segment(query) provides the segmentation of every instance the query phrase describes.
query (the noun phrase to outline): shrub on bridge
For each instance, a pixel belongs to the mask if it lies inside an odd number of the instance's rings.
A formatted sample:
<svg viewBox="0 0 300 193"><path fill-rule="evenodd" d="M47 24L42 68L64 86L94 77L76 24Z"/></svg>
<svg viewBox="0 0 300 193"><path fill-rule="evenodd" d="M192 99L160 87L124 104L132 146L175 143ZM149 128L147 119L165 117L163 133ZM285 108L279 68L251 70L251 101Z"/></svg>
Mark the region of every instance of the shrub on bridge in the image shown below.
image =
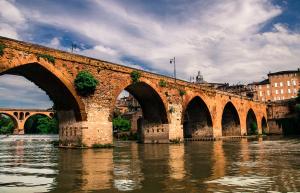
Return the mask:
<svg viewBox="0 0 300 193"><path fill-rule="evenodd" d="M179 89L179 94L181 97L185 95L186 93L186 91L181 89Z"/></svg>
<svg viewBox="0 0 300 193"><path fill-rule="evenodd" d="M3 56L4 52L5 46L4 44L0 44L0 56Z"/></svg>
<svg viewBox="0 0 300 193"><path fill-rule="evenodd" d="M161 79L159 82L159 86L162 87L166 87L167 86L167 82L166 81Z"/></svg>
<svg viewBox="0 0 300 193"><path fill-rule="evenodd" d="M41 57L42 58L53 64L55 64L55 58L53 56L46 54L39 54L37 55L38 61Z"/></svg>
<svg viewBox="0 0 300 193"><path fill-rule="evenodd" d="M130 75L132 80L132 84L133 82L134 84L139 82L140 76L141 78L141 73L139 71L133 70L135 71L132 71Z"/></svg>
<svg viewBox="0 0 300 193"><path fill-rule="evenodd" d="M87 96L93 94L99 82L95 79L93 75L87 71L80 71L77 75L74 82L75 84L76 89L78 93L82 96Z"/></svg>

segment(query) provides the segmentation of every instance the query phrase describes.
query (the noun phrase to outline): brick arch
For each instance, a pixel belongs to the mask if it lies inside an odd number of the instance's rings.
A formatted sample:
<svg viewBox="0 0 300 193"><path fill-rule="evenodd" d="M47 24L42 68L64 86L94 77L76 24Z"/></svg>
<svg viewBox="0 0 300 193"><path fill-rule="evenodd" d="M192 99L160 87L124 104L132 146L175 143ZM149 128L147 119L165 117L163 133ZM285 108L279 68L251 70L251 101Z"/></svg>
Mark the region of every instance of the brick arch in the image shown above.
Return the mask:
<svg viewBox="0 0 300 193"><path fill-rule="evenodd" d="M158 82L154 83L151 81L142 77L138 83L134 84L132 82L130 77L127 78L127 79L122 82L122 84L119 84L115 90L113 92L113 98L112 105L110 108L110 113L109 118L110 122L112 120L114 107L118 97L121 93L124 90L130 93L138 101L142 108L143 114L143 115L146 119L148 118L152 120L152 121L156 120L158 121L158 116L160 113L161 118L160 118L163 124L168 124L170 120L169 114L167 110L167 101L165 97L164 97L158 87ZM157 113L153 113L152 117L149 112L144 112L145 110L148 111L148 110L153 111L157 111ZM152 100L153 104L147 104L147 102ZM140 88L143 92L139 92L138 91ZM144 92L145 92L149 92L144 94L143 96ZM153 116L157 116L157 117L153 117Z"/></svg>
<svg viewBox="0 0 300 193"><path fill-rule="evenodd" d="M187 138L208 137L212 137L213 135L213 123L211 113L206 102L198 95L197 95L190 99L189 98L189 102L184 106L184 109L182 113L182 118L181 120L183 125L183 129L184 137Z"/></svg>
<svg viewBox="0 0 300 193"><path fill-rule="evenodd" d="M85 106L81 98L77 94L75 89L73 85L73 78L63 73L58 69L53 66L55 65L48 62L43 59L38 60L35 55L31 55L27 57L19 56L21 58L15 58L7 64L2 64L3 68L0 69L0 75L6 74L10 74L23 76L34 83L47 93L51 100L53 100L54 104L59 103L59 107L66 108L65 101L69 101L70 102L69 106L67 110L74 110L76 121L87 121ZM58 91L60 91L64 97L57 96ZM8 59L4 61L9 61ZM50 81L52 85L49 84ZM31 75L34 74L34 76Z"/></svg>
<svg viewBox="0 0 300 193"><path fill-rule="evenodd" d="M12 112L12 114L8 113L0 112L0 116L1 114L4 115L5 115L9 117L13 120L15 128L14 126L14 131L16 128L17 130L19 126L18 122L18 118L16 117L15 116Z"/></svg>
<svg viewBox="0 0 300 193"><path fill-rule="evenodd" d="M26 134L25 129L26 122L27 122L29 118L36 115L40 115L45 116L51 119L54 118L49 114L52 114L52 112L50 113L51 112L48 113L37 112L29 114L29 116L25 117L24 121L23 119L24 125L24 134Z"/></svg>
<svg viewBox="0 0 300 193"><path fill-rule="evenodd" d="M258 127L259 127L256 113L255 112L253 109L254 108L249 108L246 115L246 131L248 135L250 134L254 134L256 133L251 133L251 125L253 122L253 120L256 124L257 130L258 133Z"/></svg>
<svg viewBox="0 0 300 193"><path fill-rule="evenodd" d="M262 133L268 133L268 125L267 120L264 115L261 120L261 123Z"/></svg>
<svg viewBox="0 0 300 193"><path fill-rule="evenodd" d="M237 109L233 103L234 102L229 101L224 105L221 117L222 135L223 136L237 136L241 135L241 117Z"/></svg>

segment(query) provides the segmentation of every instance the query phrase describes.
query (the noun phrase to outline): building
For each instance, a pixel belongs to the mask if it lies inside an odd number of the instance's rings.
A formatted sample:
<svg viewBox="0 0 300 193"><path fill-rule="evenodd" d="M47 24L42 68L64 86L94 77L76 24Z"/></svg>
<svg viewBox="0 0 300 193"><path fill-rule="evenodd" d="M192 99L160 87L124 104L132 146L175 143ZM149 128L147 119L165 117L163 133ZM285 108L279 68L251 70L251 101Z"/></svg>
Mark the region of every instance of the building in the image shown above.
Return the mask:
<svg viewBox="0 0 300 193"><path fill-rule="evenodd" d="M290 99L297 97L298 90L300 89L300 69L297 70L283 71L282 71L271 73L268 74L268 79L264 80L260 82L255 82L248 85L249 88L255 90L254 99L262 101L274 101Z"/></svg>

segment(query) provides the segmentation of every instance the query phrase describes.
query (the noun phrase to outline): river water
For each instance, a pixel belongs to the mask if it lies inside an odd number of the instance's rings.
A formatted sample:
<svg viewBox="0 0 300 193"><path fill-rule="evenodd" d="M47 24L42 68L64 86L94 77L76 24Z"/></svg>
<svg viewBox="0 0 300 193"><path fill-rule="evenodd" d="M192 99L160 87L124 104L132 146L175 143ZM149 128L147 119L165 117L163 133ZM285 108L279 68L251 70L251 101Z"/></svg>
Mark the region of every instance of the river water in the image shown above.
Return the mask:
<svg viewBox="0 0 300 193"><path fill-rule="evenodd" d="M49 141L16 141L4 140L0 141L0 193L53 192L63 193L70 192L78 193L85 192L143 192L147 193L154 192L173 193L209 192L300 192L300 139L288 139L278 138L276 139L264 139L250 140L244 139L236 141L192 142L178 145L156 144L137 144L133 142L116 142L114 149L90 149L86 150L74 149L61 149L53 147Z"/></svg>

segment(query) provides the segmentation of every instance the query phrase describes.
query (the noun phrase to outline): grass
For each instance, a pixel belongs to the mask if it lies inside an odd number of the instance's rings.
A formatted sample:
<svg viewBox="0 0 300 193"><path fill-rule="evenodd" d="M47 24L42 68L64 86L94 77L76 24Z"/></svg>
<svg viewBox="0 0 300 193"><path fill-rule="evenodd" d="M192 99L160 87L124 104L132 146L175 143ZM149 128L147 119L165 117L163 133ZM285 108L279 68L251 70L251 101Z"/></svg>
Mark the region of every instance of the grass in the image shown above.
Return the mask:
<svg viewBox="0 0 300 193"><path fill-rule="evenodd" d="M92 148L112 148L115 147L111 144L94 144L93 143Z"/></svg>
<svg viewBox="0 0 300 193"><path fill-rule="evenodd" d="M42 58L53 64L55 64L55 58L53 56L46 54L38 54L37 56L39 61L40 58Z"/></svg>
<svg viewBox="0 0 300 193"><path fill-rule="evenodd" d="M7 47L3 44L0 44L0 56L3 56L4 52L4 49Z"/></svg>

